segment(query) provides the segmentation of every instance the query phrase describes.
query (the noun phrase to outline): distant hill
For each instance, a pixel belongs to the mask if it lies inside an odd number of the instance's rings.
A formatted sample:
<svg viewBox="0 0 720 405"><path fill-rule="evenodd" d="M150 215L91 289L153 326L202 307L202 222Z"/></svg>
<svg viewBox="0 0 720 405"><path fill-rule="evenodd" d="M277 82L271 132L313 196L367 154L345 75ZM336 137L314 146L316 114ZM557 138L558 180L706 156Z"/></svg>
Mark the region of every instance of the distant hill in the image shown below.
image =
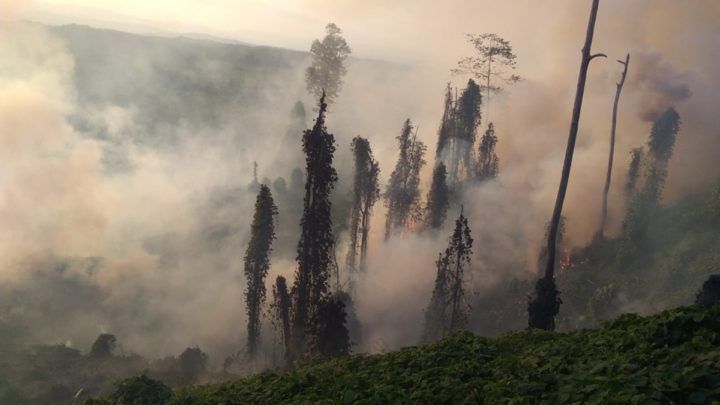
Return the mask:
<svg viewBox="0 0 720 405"><path fill-rule="evenodd" d="M63 41L75 60L75 82L79 103L85 107L111 105L132 108L134 123L143 129L143 142L153 144L176 140L177 134L169 130L182 126L189 131L204 129L217 129L230 122L238 122L238 130L259 128L258 106L287 104L287 108L277 108L283 118L287 116L293 104L304 95L303 72L309 57L307 53L277 48L231 43L184 37L173 38L141 35L77 25L49 27L51 32ZM92 125L83 114L78 114L74 122L78 128L93 130ZM102 136L102 131L95 130L96 136Z"/></svg>

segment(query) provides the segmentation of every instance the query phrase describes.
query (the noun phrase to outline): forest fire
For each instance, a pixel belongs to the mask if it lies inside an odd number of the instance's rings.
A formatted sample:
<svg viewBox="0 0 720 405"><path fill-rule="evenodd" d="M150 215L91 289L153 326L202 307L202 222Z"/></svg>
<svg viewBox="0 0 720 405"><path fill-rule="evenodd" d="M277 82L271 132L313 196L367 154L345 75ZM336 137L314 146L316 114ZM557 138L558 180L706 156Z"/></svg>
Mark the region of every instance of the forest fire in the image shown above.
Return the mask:
<svg viewBox="0 0 720 405"><path fill-rule="evenodd" d="M135 403L157 404L345 402L427 403L502 402L720 402L720 211L720 122L715 115L720 95L720 2L556 0L552 9L541 2L451 0L447 2L341 2L326 0L207 2L181 0L165 7L135 0L0 0L0 335L0 404Z"/></svg>
<svg viewBox="0 0 720 405"><path fill-rule="evenodd" d="M559 259L559 272L561 273L570 268L575 267L582 266L588 264L589 259L583 255L579 250L567 248L560 252Z"/></svg>

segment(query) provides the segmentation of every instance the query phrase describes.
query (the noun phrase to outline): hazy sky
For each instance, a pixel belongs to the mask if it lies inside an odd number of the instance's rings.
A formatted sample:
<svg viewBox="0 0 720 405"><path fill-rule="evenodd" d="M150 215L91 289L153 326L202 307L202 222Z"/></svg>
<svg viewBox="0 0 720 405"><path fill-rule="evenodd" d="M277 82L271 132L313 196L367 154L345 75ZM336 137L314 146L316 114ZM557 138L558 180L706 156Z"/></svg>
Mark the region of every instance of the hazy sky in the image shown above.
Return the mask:
<svg viewBox="0 0 720 405"><path fill-rule="evenodd" d="M410 116L421 128L419 137L434 149L446 81L462 87L467 79L449 74L458 59L471 53L463 34L494 32L511 41L518 58L518 73L526 79L492 100L492 118L499 135L500 181L476 191L471 219L473 230L496 234L499 240L492 253L527 257L531 273L557 190L590 0L119 0L0 0L0 19L24 19L54 24L77 23L126 31L170 35L193 33L306 51L328 21L338 23L357 57L419 62L399 70L397 65L351 60L341 98L331 111L329 127L337 134L368 136L386 177L397 155L394 139L404 119ZM30 291L43 290L22 263L29 257L39 257L37 268L49 269L54 256L104 257L106 265L99 279L78 278L108 295L99 311L80 310L65 327L68 336L80 335L84 326L86 339L108 326L135 350L179 350L192 342L211 347L230 343L226 326L243 318L235 305L244 285L218 263L225 258L212 250L195 255L167 271L159 255L147 249L145 241L172 231L181 236L178 246L192 245L204 222L195 212L195 198L223 181L228 173L242 173L235 158L218 166L218 149L189 136L187 147L167 155L128 144L128 158L138 167L132 175L105 176L100 156L104 141L80 136L66 119L72 112L106 124L118 137L135 128L132 106L101 106L89 111L74 100L76 81L73 56L51 32L35 24L3 24L0 20L0 157L4 192L0 197L0 259L22 265L0 267L0 286L9 286L7 280L27 274ZM720 153L720 77L720 0L602 0L593 50L610 56L593 62L589 75L580 131L564 214L569 218L568 235L573 244L587 243L595 232L606 163L611 104L620 67L615 61L630 52L633 58L623 95L610 212L612 234L616 233L623 214L623 188L630 149L646 143L651 118L673 104L683 120L664 196L669 202L703 188L718 178L717 157ZM377 209L371 237L371 277L361 286L374 294L358 305L360 313L388 342L406 343L392 334L409 311L420 317L433 277L437 242L416 235L386 246L381 239L384 210ZM168 321L153 333L133 327L139 319L123 310L129 301L150 309L141 315L150 325L160 318ZM261 105L282 134L292 99L283 94L288 109ZM294 262L273 262L273 271L294 272ZM475 258L478 268L494 269L494 259ZM295 83L285 83L289 89L303 89L301 65ZM38 307L38 325L46 326L47 309ZM229 120L221 128L234 131L236 122ZM47 291L58 284L49 276ZM145 297L158 298L146 306ZM163 93L152 94L162 103Z"/></svg>
<svg viewBox="0 0 720 405"><path fill-rule="evenodd" d="M351 1L346 0L14 0L3 0L2 12L13 9L23 18L45 22L62 23L76 22L131 31L157 31L169 33L200 33L255 43L307 50L312 39L322 36L324 24L331 21L337 23L343 30L357 56L422 60L447 67L469 51L462 35L469 32L498 32L511 41L522 56L520 68L544 64L558 51L577 59L590 2L573 0L516 0L508 1L486 0L469 1L457 0L440 1L432 0ZM686 3L673 0L604 0L601 4L598 26L597 45L607 52L627 47L627 43L645 42L651 36L655 47L667 49L667 53L686 46L690 38L708 34L707 30L720 18L720 2L712 0L694 0ZM570 39L575 39L576 46L568 49L563 46Z"/></svg>

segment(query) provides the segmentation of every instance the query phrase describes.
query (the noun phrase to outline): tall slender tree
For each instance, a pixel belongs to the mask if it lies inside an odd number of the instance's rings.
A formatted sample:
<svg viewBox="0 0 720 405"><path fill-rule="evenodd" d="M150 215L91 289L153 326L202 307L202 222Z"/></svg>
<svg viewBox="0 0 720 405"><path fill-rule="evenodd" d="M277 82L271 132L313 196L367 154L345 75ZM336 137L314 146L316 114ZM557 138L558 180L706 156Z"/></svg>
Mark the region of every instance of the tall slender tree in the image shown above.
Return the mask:
<svg viewBox="0 0 720 405"><path fill-rule="evenodd" d="M646 151L641 148L634 149L629 171L627 188L628 192L626 210L622 225L621 243L617 255L617 263L621 266L627 266L643 248L647 240L647 232L654 211L657 207L661 196L667 174L668 165L680 126L680 117L673 107L666 110L653 124ZM643 180L642 188L638 184L639 180Z"/></svg>
<svg viewBox="0 0 720 405"><path fill-rule="evenodd" d="M304 204L297 258L298 264L293 289L292 350L291 354L294 360L308 350L308 337L317 338L320 320L318 310L328 295L328 281L333 263L333 255L334 241L332 231L331 208L330 194L337 180L337 175L332 163L335 150L334 136L328 132L325 123L326 104L324 95L320 98L318 116L312 129L305 130L303 138L303 147L306 157L306 178Z"/></svg>
<svg viewBox="0 0 720 405"><path fill-rule="evenodd" d="M602 203L601 220L597 234L599 238L604 238L604 230L607 219L608 203L608 197L611 181L615 144L618 108L620 97L625 81L629 65L630 57L629 53L628 53L625 61L617 61L624 66L620 81L616 85L616 92L613 105L612 119L608 163L605 185L603 191Z"/></svg>
<svg viewBox="0 0 720 405"><path fill-rule="evenodd" d="M489 123L488 127L481 139L478 149L478 159L476 173L476 181L481 182L496 178L499 172L499 160L495 151L498 140L497 135L496 137L493 123Z"/></svg>
<svg viewBox="0 0 720 405"><path fill-rule="evenodd" d="M472 177L474 166L472 159L472 149L477 136L477 129L481 120L481 105L482 101L481 90L474 80L470 79L458 99L456 107L457 127L458 127L457 136L455 144L455 164L461 166L458 168L453 168L454 174L451 176L456 183L460 178L466 179Z"/></svg>
<svg viewBox="0 0 720 405"><path fill-rule="evenodd" d="M447 335L448 314L449 278L450 267L449 258L441 253L439 253L436 263L436 276L433 289L429 303L424 313L425 317L421 342L429 342L437 340Z"/></svg>
<svg viewBox="0 0 720 405"><path fill-rule="evenodd" d="M676 110L671 106L654 122L647 145L648 153L647 173L644 192L651 201L656 202L660 199L667 174L667 169L669 161L672 155L676 139L680 126L680 117Z"/></svg>
<svg viewBox="0 0 720 405"><path fill-rule="evenodd" d="M452 332L464 329L467 325L469 306L466 300L464 284L466 270L468 270L471 262L473 240L471 234L467 219L463 214L462 207L461 212L459 217L456 221L456 226L450 241L449 249L445 254L452 254L451 265L450 269L451 273L450 282L450 301L451 307L449 329Z"/></svg>
<svg viewBox="0 0 720 405"><path fill-rule="evenodd" d="M439 162L433 172L433 176L431 186L427 196L425 226L430 229L437 229L441 228L446 218L448 208L450 199L450 192L446 181L447 173L443 162Z"/></svg>
<svg viewBox="0 0 720 405"><path fill-rule="evenodd" d="M473 176L474 166L472 159L472 148L475 142L478 127L481 117L480 109L482 100L480 87L471 79L457 100L453 100L451 90L448 86L445 99L445 108L438 134L436 161L442 160L446 167L450 184L454 184Z"/></svg>
<svg viewBox="0 0 720 405"><path fill-rule="evenodd" d="M307 89L313 95L318 98L324 95L328 104L334 102L342 88L343 78L347 72L344 62L351 53L351 49L344 38L342 37L340 28L335 23L329 23L326 27L326 35L322 41L316 39L312 44L310 51L312 58L312 62L305 72Z"/></svg>
<svg viewBox="0 0 720 405"><path fill-rule="evenodd" d="M354 157L355 170L353 192L353 204L350 219L350 244L346 261L348 268L351 272L357 271L366 272L366 265L370 219L373 207L379 197L379 163L374 159L368 139L357 136L352 141L351 145ZM358 255L359 248L359 267L356 261Z"/></svg>
<svg viewBox="0 0 720 405"><path fill-rule="evenodd" d="M265 281L270 265L269 256L272 250L272 244L275 238L275 224L278 212L268 185L262 184L256 198L255 211L251 228L251 237L244 258L244 270L247 282L245 293L246 306L248 318L247 325L247 353L250 358L254 358L257 354L260 338L260 319L261 309L266 297Z"/></svg>
<svg viewBox="0 0 720 405"><path fill-rule="evenodd" d="M555 317L559 311L561 301L555 282L554 274L555 270L557 237L571 168L583 99L588 68L592 60L597 57L605 57L605 54L591 54L591 49L598 9L599 0L593 0L583 49L574 105L568 139L562 173L559 187L547 240L547 260L544 275L538 279L534 294L530 299L528 306L528 323L530 328L553 330L555 326Z"/></svg>
<svg viewBox="0 0 720 405"><path fill-rule="evenodd" d="M470 74L481 82L480 86L485 93L486 116L489 120L489 111L490 95L502 91L501 84L511 85L523 79L519 76L513 73L516 68L516 56L513 52L510 42L493 33L467 34L468 40L476 50L476 55L462 58L458 63L456 68L451 71L455 74Z"/></svg>
<svg viewBox="0 0 720 405"><path fill-rule="evenodd" d="M437 269L435 284L428 307L425 312L425 323L422 341L432 341L443 337L450 333L466 328L468 319L469 305L466 298L465 287L466 272L469 268L471 261L473 241L466 217L465 217L462 208L460 215L456 221L454 230L450 238L448 246L444 252L440 254L436 263Z"/></svg>
<svg viewBox="0 0 720 405"><path fill-rule="evenodd" d="M273 302L271 306L274 324L279 330L284 350L284 356L285 360L288 365L291 360L291 316L292 303L290 294L287 287L286 279L282 276L278 276L272 290L273 294Z"/></svg>
<svg viewBox="0 0 720 405"><path fill-rule="evenodd" d="M407 119L404 124L400 136L397 137L399 149L398 161L392 173L384 196L387 213L385 225L385 240L387 241L393 233L401 229L410 227L413 222L419 220L419 195L420 171L425 163L424 156L426 148L423 142L417 139L417 134L412 125L411 121Z"/></svg>

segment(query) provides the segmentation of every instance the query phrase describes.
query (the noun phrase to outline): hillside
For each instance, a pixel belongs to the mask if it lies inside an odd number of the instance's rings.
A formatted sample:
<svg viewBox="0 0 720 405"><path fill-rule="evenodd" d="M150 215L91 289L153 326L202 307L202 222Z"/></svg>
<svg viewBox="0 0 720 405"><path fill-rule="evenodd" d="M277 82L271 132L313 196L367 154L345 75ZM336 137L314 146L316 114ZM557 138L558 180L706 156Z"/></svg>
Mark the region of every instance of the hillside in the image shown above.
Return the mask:
<svg viewBox="0 0 720 405"><path fill-rule="evenodd" d="M709 403L720 398L720 305L707 310L697 307L683 307L645 318L630 314L624 315L600 329L558 333L535 331L514 332L498 338L482 338L469 333L459 333L440 342L379 355L356 355L305 368L298 368L284 374L266 373L227 383L189 387L170 393L166 388L140 376L125 381L110 399L90 401L86 404L141 403L140 389L144 388L144 395L161 394L157 398L167 397L166 404L315 403L525 403L537 401L543 403Z"/></svg>
<svg viewBox="0 0 720 405"><path fill-rule="evenodd" d="M621 260L620 254L630 244L621 231L619 235L591 241L587 246L564 250L565 262L561 267L557 276L558 286L563 302L558 319L558 327L562 330L571 330L598 326L601 321L612 319L628 312L649 315L665 310L692 304L698 288L710 275L719 272L720 265L720 182L712 188L673 203L662 204L646 214L649 219L642 237L637 242L639 246L628 260ZM487 336L525 328L527 320L526 304L528 292L532 290L535 280L507 278L492 290L479 296L472 308L484 309L473 312L473 324L477 326L474 331Z"/></svg>
<svg viewBox="0 0 720 405"><path fill-rule="evenodd" d="M189 133L202 131L205 135L232 122L238 134L244 140L246 131L256 131L264 117L259 116L258 107L284 100L285 112L303 95L302 72L307 60L307 53L276 48L178 37L174 38L147 36L77 25L49 27L50 32L60 40L75 60L74 78L79 104L90 111L110 105L130 109L136 129L128 134L134 141L158 147L171 145L179 141L178 127L185 127ZM74 126L97 137L108 136L103 128L94 128L95 123L86 118L89 114L85 111L74 117Z"/></svg>

